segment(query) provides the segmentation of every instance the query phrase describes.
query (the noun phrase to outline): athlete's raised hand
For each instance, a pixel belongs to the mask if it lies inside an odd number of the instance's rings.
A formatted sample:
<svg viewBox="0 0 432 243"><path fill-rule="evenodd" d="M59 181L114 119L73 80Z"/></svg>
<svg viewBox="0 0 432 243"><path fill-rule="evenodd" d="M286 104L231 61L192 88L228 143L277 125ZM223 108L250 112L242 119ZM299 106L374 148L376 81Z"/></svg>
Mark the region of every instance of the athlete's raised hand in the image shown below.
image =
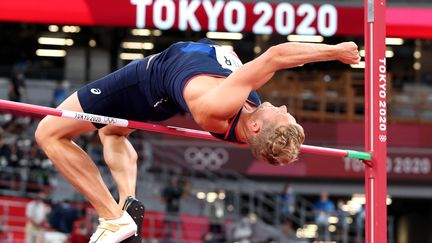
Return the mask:
<svg viewBox="0 0 432 243"><path fill-rule="evenodd" d="M359 54L358 47L354 42L343 42L341 43L336 45L336 49L337 48L339 52L338 57L337 59L342 62L346 64L357 64L359 63L361 58Z"/></svg>

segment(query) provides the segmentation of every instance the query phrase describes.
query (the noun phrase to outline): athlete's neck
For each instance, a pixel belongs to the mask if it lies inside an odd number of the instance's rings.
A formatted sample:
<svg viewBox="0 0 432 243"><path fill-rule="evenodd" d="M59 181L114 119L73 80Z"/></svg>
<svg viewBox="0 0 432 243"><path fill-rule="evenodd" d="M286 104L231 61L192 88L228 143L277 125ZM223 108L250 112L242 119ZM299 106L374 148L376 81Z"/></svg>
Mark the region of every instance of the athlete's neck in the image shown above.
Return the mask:
<svg viewBox="0 0 432 243"><path fill-rule="evenodd" d="M237 139L241 142L248 143L247 135L248 133L248 128L247 123L250 118L252 114L256 109L256 106L253 105L246 102L243 107L241 111L239 119L236 128L236 133L238 137Z"/></svg>

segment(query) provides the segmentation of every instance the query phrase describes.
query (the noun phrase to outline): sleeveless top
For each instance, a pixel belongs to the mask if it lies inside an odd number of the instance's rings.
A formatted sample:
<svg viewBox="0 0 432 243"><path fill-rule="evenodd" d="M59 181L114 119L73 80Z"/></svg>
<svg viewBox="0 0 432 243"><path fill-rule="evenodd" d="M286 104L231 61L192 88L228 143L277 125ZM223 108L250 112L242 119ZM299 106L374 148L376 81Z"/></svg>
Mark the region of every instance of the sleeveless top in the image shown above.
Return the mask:
<svg viewBox="0 0 432 243"><path fill-rule="evenodd" d="M226 77L242 65L236 54L232 51L208 39L204 39L197 42L179 42L172 45L162 52L150 58L145 71L146 81L145 87L141 89L148 101L153 104L160 102L166 112L159 113L159 115L165 117L175 115L169 113L177 113L181 111L190 113L183 96L183 90L189 80L198 75L207 75L221 77ZM238 113L231 119L229 128L225 134L210 133L214 136L230 142L239 143L235 130L241 112L241 108ZM259 96L254 90L248 95L248 101L257 106L261 103Z"/></svg>

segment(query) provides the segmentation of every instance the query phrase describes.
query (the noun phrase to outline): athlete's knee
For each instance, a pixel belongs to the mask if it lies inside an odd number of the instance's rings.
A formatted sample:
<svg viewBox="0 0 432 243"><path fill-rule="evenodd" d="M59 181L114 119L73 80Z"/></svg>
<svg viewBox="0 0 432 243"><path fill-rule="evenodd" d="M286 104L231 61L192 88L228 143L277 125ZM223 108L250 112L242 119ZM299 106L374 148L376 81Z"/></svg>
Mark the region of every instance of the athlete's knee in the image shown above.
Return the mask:
<svg viewBox="0 0 432 243"><path fill-rule="evenodd" d="M55 118L48 116L47 116L40 121L36 129L35 134L35 139L38 145L44 150L47 145L52 144L57 140L64 138L62 129L59 126L58 122Z"/></svg>
<svg viewBox="0 0 432 243"><path fill-rule="evenodd" d="M134 162L135 164L138 159L138 155L135 149L132 148L129 152L130 161Z"/></svg>
<svg viewBox="0 0 432 243"><path fill-rule="evenodd" d="M40 121L36 129L35 134L35 139L38 145L43 148L50 138L49 125L47 120L48 118L46 117Z"/></svg>

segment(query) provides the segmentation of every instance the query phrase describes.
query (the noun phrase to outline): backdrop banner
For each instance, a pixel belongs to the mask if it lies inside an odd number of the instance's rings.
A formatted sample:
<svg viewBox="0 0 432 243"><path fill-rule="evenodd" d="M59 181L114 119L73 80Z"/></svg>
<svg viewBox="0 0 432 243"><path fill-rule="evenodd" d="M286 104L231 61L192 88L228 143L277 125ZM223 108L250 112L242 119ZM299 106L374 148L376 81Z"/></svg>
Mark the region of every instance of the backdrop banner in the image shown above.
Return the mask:
<svg viewBox="0 0 432 243"><path fill-rule="evenodd" d="M330 4L314 5L307 3L294 4L287 2L275 2L259 1L253 2L212 0L72 0L67 2L55 0L2 0L0 4L0 21L74 25L101 26L116 26L146 28L157 28L163 30L224 31L237 32L252 32L256 34L278 34L282 35L297 34L331 36L363 36L363 7L338 6ZM386 11L387 36L394 37L417 38L432 38L432 9L424 8L412 8L390 7Z"/></svg>

